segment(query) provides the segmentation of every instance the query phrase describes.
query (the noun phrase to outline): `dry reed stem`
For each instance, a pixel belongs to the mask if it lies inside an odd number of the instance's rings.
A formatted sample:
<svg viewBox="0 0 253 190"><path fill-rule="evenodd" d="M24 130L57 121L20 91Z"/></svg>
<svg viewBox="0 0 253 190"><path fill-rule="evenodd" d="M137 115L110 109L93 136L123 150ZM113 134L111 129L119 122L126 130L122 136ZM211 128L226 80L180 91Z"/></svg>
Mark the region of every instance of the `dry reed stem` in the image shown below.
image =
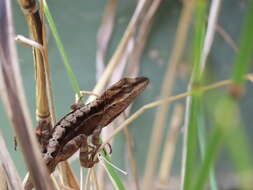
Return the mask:
<svg viewBox="0 0 253 190"><path fill-rule="evenodd" d="M35 68L36 78L36 115L38 120L49 120L50 114L49 110L47 94L46 89L46 80L44 64L45 63L49 62L45 60L40 50L33 48L33 56ZM26 18L29 28L32 40L40 44L44 47L45 45L43 40L42 31L43 24L40 18L40 15L38 7L37 9L36 1L32 0L19 0L19 3L24 14L25 14Z"/></svg>
<svg viewBox="0 0 253 190"><path fill-rule="evenodd" d="M235 42L229 34L229 33L225 31L223 27L221 25L217 24L216 27L217 33L220 34L220 35L231 47L236 53L238 52L238 48Z"/></svg>
<svg viewBox="0 0 253 190"><path fill-rule="evenodd" d="M44 59L43 65L45 70L46 82L46 88L47 96L49 107L49 114L50 112L52 127L56 123L56 119L55 108L54 103L52 86L51 77L51 73L50 66L48 60L48 50L46 34L45 14L44 11L44 0L40 0L40 14L42 26L42 30L43 52L43 61Z"/></svg>
<svg viewBox="0 0 253 190"><path fill-rule="evenodd" d="M116 67L120 60L123 54L124 53L129 41L131 38L135 30L135 26L139 19L144 8L147 3L147 0L140 0L131 19L125 32L115 52L105 70L99 81L93 90L94 93L100 93L104 88L115 67ZM92 100L92 98L90 98L89 97L88 102Z"/></svg>
<svg viewBox="0 0 253 190"><path fill-rule="evenodd" d="M140 60L150 31L153 22L153 18L159 7L161 2L160 0L156 1L149 1L143 10L143 19L139 20L140 25L133 49L131 54L127 70L127 76L135 77L138 75L139 71ZM126 138L128 153L128 159L130 163L131 173L133 174L135 186L137 190L141 189L140 188L139 180L136 161L134 157L133 150L133 145L134 143L132 138L130 138L130 133L127 127L126 129L125 127L124 132ZM129 115L131 107L131 104L130 107L123 113L125 113L125 117L124 119Z"/></svg>
<svg viewBox="0 0 253 190"><path fill-rule="evenodd" d="M145 111L163 104L175 101L180 99L185 98L188 96L190 96L196 91L188 91L174 96L170 96L166 98L161 99L150 103L143 106L134 113L128 118L112 133L110 137L105 140L101 146L98 152L102 150L112 138L120 132L126 127L133 121L145 112ZM198 92L202 92L202 93L213 89L228 85L228 84L232 84L232 80L223 80L216 83L202 87L200 87L198 88ZM251 78L252 76L252 74L248 74L246 77L248 81L250 76Z"/></svg>
<svg viewBox="0 0 253 190"><path fill-rule="evenodd" d="M56 123L55 114L55 109L53 101L53 97L51 81L50 68L48 61L48 55L47 48L46 35L44 17L43 0L40 1L40 13L36 6L36 2L28 1L19 1L22 8L26 2L32 6L26 10L23 9L26 16L31 35L33 40L42 46L42 48L37 48L33 47L34 59L36 78L36 115L38 121L43 120L51 121L52 127ZM73 172L72 172L70 167L66 167L61 169L70 174L61 174L64 175L72 176ZM71 182L63 181L64 183L71 184L76 179L72 177ZM63 167L60 163L59 168ZM65 166L68 164L66 163L63 165ZM74 183L77 185L77 181Z"/></svg>
<svg viewBox="0 0 253 190"><path fill-rule="evenodd" d="M179 104L176 104L173 112L171 121L170 126L170 127L168 130L167 138L165 146L163 150L162 160L160 165L159 174L159 182L158 186L165 186L168 184L170 177L171 166L174 156L176 146L177 142L177 138L180 130L180 125L182 121L183 117L183 105Z"/></svg>
<svg viewBox="0 0 253 190"><path fill-rule="evenodd" d="M139 29L137 36L136 42L133 49L132 54L130 58L130 62L128 66L128 75L133 76L137 76L138 72L139 72L138 65L140 64L140 60L143 53L143 52L147 39L148 36L153 23L153 19L162 1L160 0L154 0L156 1L152 1L151 4L146 12L144 13L143 18L141 21Z"/></svg>
<svg viewBox="0 0 253 190"><path fill-rule="evenodd" d="M22 84L22 80L19 67L18 62L16 51L14 43L14 33L12 20L11 13L11 8L10 1L1 1L1 8L2 14L0 30L1 39L0 45L1 73L3 80L1 81L4 88L4 94L7 96L3 99L7 101L5 104L5 108L12 123L12 125L18 138L26 162L35 182L35 186L39 189L53 189L53 187L46 170L43 166L43 162L41 157L36 139L33 133L31 120L29 114L24 91Z"/></svg>
<svg viewBox="0 0 253 190"><path fill-rule="evenodd" d="M110 60L102 76L101 76L99 81L93 90L94 93L101 93L101 92L105 86L114 69L117 65L118 64L121 57L125 51L126 48L128 44L129 39L131 38L135 30L136 24L146 3L147 0L142 0L138 1L138 4L131 19L123 36L114 54ZM90 97L88 101L90 101L92 100Z"/></svg>
<svg viewBox="0 0 253 190"><path fill-rule="evenodd" d="M123 131L126 139L127 145L126 145L127 147L128 159L130 163L130 167L132 175L133 175L134 181L135 186L136 190L140 190L139 178L137 170L137 165L134 155L133 151L134 147L133 137L132 137L130 132L128 128L128 127L124 128Z"/></svg>
<svg viewBox="0 0 253 190"><path fill-rule="evenodd" d="M22 190L24 189L22 185L22 183L14 164L6 145L6 144L2 135L1 130L0 132L0 168L1 172L0 189L2 190L6 189L17 190ZM7 182L8 180L8 184Z"/></svg>
<svg viewBox="0 0 253 190"><path fill-rule="evenodd" d="M62 181L64 182L64 186L67 186L71 188L71 189L78 190L80 189L80 187L78 183L75 175L69 165L67 161L65 161L61 163L61 167L60 167L62 179L63 179Z"/></svg>
<svg viewBox="0 0 253 190"><path fill-rule="evenodd" d="M74 174L69 166L67 162L62 162L60 167L59 168L61 172L62 178L60 179L64 179L61 181L66 184L64 185L69 185L69 186L74 188L75 189L80 189L79 185L76 178L75 178ZM15 40L30 46L34 48L39 49L44 59L46 57L46 53L44 51L42 46L36 42L32 40L26 38L22 36L18 35L15 39ZM52 95L48 95L49 99L49 103L51 104L49 107L51 111L53 109L52 113L50 110L52 120L51 121L53 126L56 123L55 118L54 107L52 106ZM49 74L47 71L47 69L45 69L45 74L46 78L47 88L50 88L50 89L47 89L47 92L51 91L49 90L51 89L51 85L49 81ZM88 92L83 92L82 90L82 93L86 93ZM28 176L27 181L29 178ZM95 94L93 93L92 93L93 95Z"/></svg>
<svg viewBox="0 0 253 190"><path fill-rule="evenodd" d="M96 62L96 77L97 81L98 81L104 70L105 65L105 61L107 50L107 48L109 44L113 30L115 21L115 18L117 3L119 1L115 0L108 0L107 4L105 8L104 14L102 18L102 22L98 31L97 38L97 43Z"/></svg>
<svg viewBox="0 0 253 190"><path fill-rule="evenodd" d="M165 75L165 77L162 86L161 94L161 98L171 95L176 75L176 68L179 62L185 46L188 30L190 24L192 12L193 12L195 0L188 0L184 4L176 34L176 38L172 52ZM160 149L160 146L167 113L169 109L169 104L162 104L157 110L154 121L153 129L151 133L151 138L147 158L144 175L144 180L143 189L152 189L152 179L154 175L158 153Z"/></svg>
<svg viewBox="0 0 253 190"><path fill-rule="evenodd" d="M65 167L59 167L62 172L63 173L61 173L63 177L61 177L66 179L62 181L65 183L66 183L72 187L71 185L73 185L74 188L79 187L78 183L72 171L67 162L64 162L60 164ZM29 46L37 49L40 50L42 56L44 60L46 60L45 58L47 53L44 50L41 44L38 43L23 36L19 35L17 35L15 39L17 41ZM52 98L52 94L50 95L48 95L49 101L49 107L51 111L50 110L51 116L51 124L53 125L56 123L55 119L55 115L53 103ZM46 80L47 92L51 91L52 90L50 80L49 81L50 76L47 69L45 71ZM29 182L25 180L29 180L29 175L26 179L25 177L24 183L28 183ZM67 178L65 177L68 176Z"/></svg>
<svg viewBox="0 0 253 190"><path fill-rule="evenodd" d="M221 1L222 0L214 0L211 2L210 9L210 10L208 18L208 24L204 41L204 45L201 56L201 72L203 73L208 55L209 55L213 42L215 34L215 26L216 26L218 21L218 17Z"/></svg>

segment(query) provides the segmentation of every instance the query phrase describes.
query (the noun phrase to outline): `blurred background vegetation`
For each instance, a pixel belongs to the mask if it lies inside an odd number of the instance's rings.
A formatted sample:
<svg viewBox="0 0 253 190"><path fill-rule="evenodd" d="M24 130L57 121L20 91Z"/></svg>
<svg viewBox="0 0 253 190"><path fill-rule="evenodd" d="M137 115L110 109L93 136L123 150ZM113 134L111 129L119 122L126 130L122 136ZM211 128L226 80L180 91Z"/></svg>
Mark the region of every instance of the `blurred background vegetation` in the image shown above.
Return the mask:
<svg viewBox="0 0 253 190"><path fill-rule="evenodd" d="M105 8L110 1L96 1L92 0L82 1L78 0L74 1L63 0L47 2L66 51L72 68L82 90L91 91L96 83L96 68L97 36L103 17ZM150 78L150 85L134 102L131 113L146 104L159 99L165 73L168 66L172 50L176 42L176 32L183 6L183 1L175 0L164 0L156 12L141 60L139 75ZM222 0L218 14L216 32L210 53L207 60L205 71L205 84L210 84L221 80L230 79L234 68L235 60L238 50L244 21L251 2L246 0ZM57 120L70 111L70 106L74 101L74 91L73 91L56 44L49 27L47 27L48 53L52 77L52 83ZM155 108L147 111L130 125L129 129L134 141L134 156L136 160L139 175L143 177L149 147L154 120L157 109ZM115 0L116 7L115 22L105 58L105 64L109 61L122 37L137 4L137 0ZM183 54L179 61L172 95L186 92L191 77L194 34L194 23L198 16L193 14L191 27ZM35 107L35 92L34 67L31 48L18 43L18 55L30 110L34 124L36 124ZM250 143L250 150L252 150L252 130L251 126L253 122L252 113L253 109L252 92L252 82L247 82L245 88L245 94L238 100L241 119ZM26 170L20 151L14 151L13 134L5 112L0 104L0 113L1 128L13 159L21 176L25 176ZM214 168L219 182L222 176L224 184L230 184L231 180L236 176L234 164L227 149L220 149ZM125 137L123 133L114 138L112 159L114 164L123 169L130 170ZM200 102L206 105L202 113L206 114L204 125L208 128L207 135L211 132L214 109L209 108L221 98L220 93L228 91L226 87L209 91ZM173 159L171 176L178 180L181 172L182 162L183 132L183 122L182 120L177 140L175 155ZM16 34L29 36L27 24L24 16L16 0L12 4ZM166 115L165 127L162 138L162 147L165 143L173 111L172 108ZM158 152L157 172L161 161L162 148ZM185 105L185 98L176 102ZM76 160L74 164L75 169L79 168L79 164ZM208 10L205 14L207 22L208 16ZM209 8L210 1L205 4ZM174 108L175 101L170 106ZM236 138L233 143L237 143ZM200 153L196 149L196 154ZM235 152L241 151L234 149ZM223 118L229 120L232 118Z"/></svg>

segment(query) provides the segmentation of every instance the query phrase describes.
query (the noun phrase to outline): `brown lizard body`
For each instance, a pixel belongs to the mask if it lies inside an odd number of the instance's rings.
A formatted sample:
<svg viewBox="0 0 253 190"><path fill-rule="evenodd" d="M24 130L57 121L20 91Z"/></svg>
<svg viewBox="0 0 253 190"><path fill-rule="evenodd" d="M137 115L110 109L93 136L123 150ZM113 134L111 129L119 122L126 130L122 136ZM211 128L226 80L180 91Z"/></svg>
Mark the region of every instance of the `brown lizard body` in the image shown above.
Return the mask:
<svg viewBox="0 0 253 190"><path fill-rule="evenodd" d="M149 79L144 77L138 77L136 78L124 78L110 87L99 97L86 105L82 104L76 105L75 109L66 115L59 121L56 124L50 133L49 138L47 136L48 142L42 149L43 157L50 173L52 173L59 162L67 160L70 157L80 148L80 161L82 166L89 168L93 166L98 160L93 160L97 150L100 145L99 136L101 129L111 122L128 107L131 102L145 89L149 82ZM25 185L25 190L31 189L33 185L32 185L30 178ZM92 144L95 146L89 146L87 140L88 136L92 136Z"/></svg>
<svg viewBox="0 0 253 190"><path fill-rule="evenodd" d="M63 149L66 144L76 137L82 134L87 137L93 134L93 132L98 126L102 128L109 124L113 120L128 107L128 106L133 100L136 97L145 89L147 85L149 80L143 77L137 78L125 78L116 83L104 92L100 97L86 105L81 106L75 110L74 110L65 116L57 123L53 129L52 134L45 151L44 158L46 162L49 167L49 171L52 172L59 161L63 160L59 154ZM73 154L61 156L66 160L66 156L70 157ZM78 144L77 147L78 150Z"/></svg>

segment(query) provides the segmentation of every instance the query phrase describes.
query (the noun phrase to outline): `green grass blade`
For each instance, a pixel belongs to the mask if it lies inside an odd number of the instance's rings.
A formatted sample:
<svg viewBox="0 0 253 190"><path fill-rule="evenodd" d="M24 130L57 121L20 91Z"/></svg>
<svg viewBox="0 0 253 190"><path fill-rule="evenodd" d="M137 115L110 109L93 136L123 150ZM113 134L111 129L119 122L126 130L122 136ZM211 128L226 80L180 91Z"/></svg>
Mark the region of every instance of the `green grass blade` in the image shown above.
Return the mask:
<svg viewBox="0 0 253 190"><path fill-rule="evenodd" d="M185 170L183 181L183 188L181 189L188 190L191 188L193 179L195 172L194 172L196 165L195 166L196 160L197 145L198 133L198 123L196 119L201 111L201 94L195 93L190 101L188 101L189 112L188 117L187 129L186 147ZM194 18L195 18L194 24L193 45L193 67L191 79L192 79L192 84L191 88L193 89L198 86L201 82L201 70L200 63L203 46L205 30L205 22L206 2L200 0L196 2L196 10Z"/></svg>
<svg viewBox="0 0 253 190"><path fill-rule="evenodd" d="M203 161L195 181L197 181L192 189L196 189L200 190L204 189L205 185L209 175L210 175L211 178L211 174L213 175L215 174L211 173L213 167L213 163L215 159L219 149L222 139L222 135L220 127L215 127L214 132L213 130L211 137L209 142L208 140L208 145L207 145L203 159ZM216 181L215 181L211 183L212 178L210 179L211 187L212 188L217 189Z"/></svg>
<svg viewBox="0 0 253 190"><path fill-rule="evenodd" d="M113 167L109 164L105 162L105 165L110 175L110 178L113 182L113 186L114 184L115 189L120 190L125 190L124 183L123 185L122 181ZM104 159L108 161L109 162L111 162L111 158L107 155L106 155L103 153L102 155Z"/></svg>
<svg viewBox="0 0 253 190"><path fill-rule="evenodd" d="M243 29L240 42L238 55L237 55L234 68L233 75L232 74L233 79L236 84L241 84L243 83L245 74L247 73L250 67L251 60L253 53L253 0L250 0L248 4L249 4L248 10L244 22Z"/></svg>
<svg viewBox="0 0 253 190"><path fill-rule="evenodd" d="M243 124L240 118L240 112L238 104L234 99L233 97L227 97L228 100L232 106L234 110L233 112L234 114L230 119L231 123L229 127L229 130L226 135L226 145L228 146L230 153L232 159L235 165L236 171L240 181L240 185L242 189L252 189L253 184L252 179L253 178L252 153L248 139L246 134L244 130ZM237 118L237 122L233 120L235 119L233 118Z"/></svg>
<svg viewBox="0 0 253 190"><path fill-rule="evenodd" d="M58 48L64 64L65 68L67 72L67 74L69 78L74 91L78 96L79 98L81 97L80 92L80 88L78 82L71 66L69 63L69 60L65 50L63 44L61 40L55 24L52 16L49 10L46 0L44 0L44 11L48 22L54 38L56 42L57 48Z"/></svg>
<svg viewBox="0 0 253 190"><path fill-rule="evenodd" d="M204 116L203 112L204 113L203 107L202 105L202 109L199 116L198 121L200 127L198 129L199 142L201 155L202 159L202 162L205 162L205 153L207 152L206 141L207 132L205 126L206 128L205 124L204 120L205 120ZM214 168L210 166L211 167L210 170L209 178L210 184L210 189L213 190L218 190L217 184L214 171ZM203 176L203 174L198 174L201 176ZM200 179L198 180L202 181L204 180ZM219 139L216 137L215 137L215 138ZM200 186L199 188L201 189ZM204 165L203 167L205 167Z"/></svg>
<svg viewBox="0 0 253 190"><path fill-rule="evenodd" d="M196 118L198 117L200 103L198 97L194 96L193 95L191 102L190 109L189 122L187 128L188 126L187 143L186 157L185 170L185 175L183 185L183 189L185 190L189 190L191 186L192 182L192 179L194 175L196 156L197 146L197 127L198 127Z"/></svg>
<svg viewBox="0 0 253 190"><path fill-rule="evenodd" d="M196 4L196 11L194 25L193 44L193 69L192 73L193 85L195 84L199 84L201 80L201 65L200 67L201 61L201 55L202 53L204 40L206 28L206 23L205 25L206 19L206 14L205 16L206 10L206 1L200 0L198 0Z"/></svg>

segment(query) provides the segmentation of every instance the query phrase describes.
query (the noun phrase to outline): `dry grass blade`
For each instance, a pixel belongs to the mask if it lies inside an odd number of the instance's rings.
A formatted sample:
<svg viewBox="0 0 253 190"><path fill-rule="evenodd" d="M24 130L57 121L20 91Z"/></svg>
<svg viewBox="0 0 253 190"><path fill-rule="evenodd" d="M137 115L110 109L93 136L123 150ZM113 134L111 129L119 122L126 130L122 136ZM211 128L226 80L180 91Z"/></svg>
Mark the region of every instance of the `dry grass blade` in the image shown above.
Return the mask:
<svg viewBox="0 0 253 190"><path fill-rule="evenodd" d="M136 28L135 26L138 21L139 19L140 21L140 16L142 13L148 1L139 1L133 17L132 18L124 35L121 42L116 51L109 64L105 73L107 72L109 67L110 67L110 64L116 64L110 69L113 69L108 71L112 73L112 71L115 67L116 72L114 72L109 84L114 82L118 80L122 77L124 68L125 68L126 63L128 56L129 58L128 52L131 45L132 34L133 34ZM111 127L107 127L103 132L103 136L109 135L108 131L110 131ZM105 81L99 88L98 86L94 89L97 93L96 89L100 89L97 91L101 91L104 87L106 83ZM103 179L103 173L104 172L99 172L99 179ZM111 74L107 75L107 80L109 80L110 75ZM101 81L97 84L100 85ZM100 166L100 171L101 171L102 168ZM98 181L102 181L104 180L100 180ZM102 187L101 183L100 186ZM118 65L117 67L115 66Z"/></svg>
<svg viewBox="0 0 253 190"><path fill-rule="evenodd" d="M8 189L17 190L23 190L23 188L22 183L11 157L9 153L3 137L1 131L0 132L0 155L1 167L0 165L1 171L1 178L2 180L4 176L5 182L3 181L0 182L0 189L2 189L6 188L6 190ZM8 180L9 188L7 185L7 179Z"/></svg>
<svg viewBox="0 0 253 190"><path fill-rule="evenodd" d="M139 178L137 170L137 165L134 155L134 144L133 139L129 130L127 129L129 128L124 128L124 133L126 140L127 147L128 159L130 163L131 172L133 176L136 190L140 190Z"/></svg>
<svg viewBox="0 0 253 190"><path fill-rule="evenodd" d="M203 72L205 67L206 61L212 46L215 34L215 28L218 18L221 1L222 0L214 0L216 1L212 1L211 5L210 10L208 21L208 24L205 38L203 50L201 57L201 72Z"/></svg>
<svg viewBox="0 0 253 190"><path fill-rule="evenodd" d="M178 29L177 27L176 37L173 50L169 61L169 65L166 71L165 76L162 87L161 94L162 98L171 95L176 75L176 69L179 62L184 49L185 44L193 10L194 6L194 0L189 0L184 3L184 5L179 22ZM164 127L167 113L169 109L169 104L162 104L158 109L155 116L151 140L150 143L149 148L144 175L144 184L143 188L148 189L152 188L152 180L155 171L157 158L160 147Z"/></svg>
<svg viewBox="0 0 253 190"><path fill-rule="evenodd" d="M138 3L134 13L131 19L123 36L114 54L110 60L104 72L99 81L93 90L94 93L98 93L98 95L102 91L109 79L114 69L120 61L121 57L125 51L126 48L128 44L129 38L130 40L135 30L136 24L138 21L141 15L141 13L147 2L146 1L148 0L139 0ZM91 100L90 98L89 101Z"/></svg>
<svg viewBox="0 0 253 190"><path fill-rule="evenodd" d="M65 161L61 163L61 167L62 165L61 169L60 167L62 176L65 186L67 185L70 189L77 190L81 189L80 188L80 187L77 181L76 177L70 167L67 161Z"/></svg>
<svg viewBox="0 0 253 190"><path fill-rule="evenodd" d="M48 64L48 62L43 55L39 49L33 48L33 55L36 73L36 115L38 119L39 120L43 120L47 119L48 120L50 116L48 99L47 97L47 93L46 88L47 90L46 81L46 77L45 73L46 73L44 65ZM47 44L44 44L43 37L43 24L40 15L39 9L37 8L36 1L28 0L19 0L19 3L26 17L29 28L31 34L32 40L42 45L43 48Z"/></svg>
<svg viewBox="0 0 253 190"><path fill-rule="evenodd" d="M97 35L97 45L96 64L96 77L98 81L99 79L99 78L102 74L104 70L105 64L105 59L108 45L110 40L114 25L115 19L116 8L117 4L117 0L108 0L108 2L105 9L104 15L102 19L102 22Z"/></svg>
<svg viewBox="0 0 253 190"><path fill-rule="evenodd" d="M235 52L238 52L238 48L235 42L229 34L218 24L216 26L217 33L221 35L219 36L222 36L225 41L230 45Z"/></svg>
<svg viewBox="0 0 253 190"><path fill-rule="evenodd" d="M183 118L183 107L181 104L177 104L174 109L170 126L168 133L166 142L165 147L163 151L162 161L161 161L159 173L159 182L158 186L165 186L168 184L170 177L171 165L173 160L176 144L179 131L180 128L179 128Z"/></svg>
<svg viewBox="0 0 253 190"><path fill-rule="evenodd" d="M131 55L128 67L128 75L133 76L137 76L139 69L138 70L140 62L140 61L149 33L153 23L153 19L155 15L155 14L160 6L162 0L155 0L154 2L153 0L147 11L144 13L143 18L141 21L137 37L136 42L132 51L132 55Z"/></svg>
<svg viewBox="0 0 253 190"><path fill-rule="evenodd" d="M40 9L38 9L36 5L36 1L26 0L20 0L19 2L21 7L23 11L26 16L30 32L33 40L38 43L44 48L41 49L33 48L34 55L34 59L36 78L36 112L37 120L40 121L46 120L46 122L50 123L53 127L56 121L55 116L55 110L53 100L53 96L51 82L50 67L48 61L47 43L46 38L46 33L44 17L43 5L43 1L40 1ZM72 173L71 169L67 166L67 162L63 165L58 167L62 167L66 166L67 167L61 169L65 171L65 172ZM72 177L71 182L65 181L67 184L71 184L76 179ZM79 184L76 181L75 184ZM67 173L63 175L68 175Z"/></svg>
<svg viewBox="0 0 253 190"><path fill-rule="evenodd" d="M164 104L178 100L184 98L193 94L195 92L193 91L189 91L184 93L183 93L173 96L169 96L169 97L158 100L145 105L138 110L134 113L128 118L116 129L115 130L108 139L106 139L100 147L98 152L102 150L111 140L112 138L120 132L126 127L133 121L141 115L147 110L158 106ZM198 89L200 92L204 92L209 90L217 88L231 84L233 82L230 80L224 80L210 85L204 86L206 87L201 87ZM249 80L249 76L251 76L251 74L249 74L246 76L247 80Z"/></svg>
<svg viewBox="0 0 253 190"><path fill-rule="evenodd" d="M5 93L6 97L3 99L7 101L5 104L5 109L7 110L8 116L12 123L12 125L18 138L26 163L33 178L35 185L38 189L53 189L52 183L49 178L48 173L43 165L44 164L41 158L37 142L33 133L32 127L32 123L29 115L27 105L23 88L22 84L22 80L19 67L18 62L16 51L14 43L14 33L11 12L11 8L10 1L1 1L0 8L1 12L0 35L0 49L1 73L3 80L1 81L4 88L3 89Z"/></svg>
<svg viewBox="0 0 253 190"><path fill-rule="evenodd" d="M140 28L139 26L137 37L135 41L136 41L129 57L129 63L127 69L127 76L135 77L139 74L140 61L150 30L152 26L153 20L153 18L159 7L161 2L160 0L157 1L147 2L147 4L143 10L143 19L140 19ZM124 133L126 138L128 154L128 158L130 165L131 172L133 176L135 184L135 188L138 190L140 189L139 179L137 169L136 163L133 152L133 144L134 144L133 140L130 135L131 135L128 129L129 128L124 128ZM125 113L125 117L129 115L131 107L131 104L130 107L123 113Z"/></svg>

